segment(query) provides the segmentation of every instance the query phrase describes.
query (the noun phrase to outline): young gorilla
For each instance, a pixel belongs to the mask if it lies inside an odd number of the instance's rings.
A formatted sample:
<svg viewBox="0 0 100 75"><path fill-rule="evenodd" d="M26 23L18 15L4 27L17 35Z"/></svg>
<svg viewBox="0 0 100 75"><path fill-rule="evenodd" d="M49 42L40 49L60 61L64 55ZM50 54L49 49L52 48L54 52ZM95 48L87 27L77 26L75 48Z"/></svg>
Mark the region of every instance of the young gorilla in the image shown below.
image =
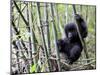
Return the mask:
<svg viewBox="0 0 100 75"><path fill-rule="evenodd" d="M74 63L72 62L76 62L74 61L78 60L79 56L80 57L83 47L79 37L75 23L70 23L66 25L65 25L64 29L66 37L67 38L61 39L60 38L57 42L58 48L59 48L59 52L64 54L68 57L66 58L69 62L67 63L72 64ZM82 39L83 39L87 36L87 32L88 34L86 23L82 17L78 14L77 15L76 13L75 18L80 28L80 31L79 29Z"/></svg>

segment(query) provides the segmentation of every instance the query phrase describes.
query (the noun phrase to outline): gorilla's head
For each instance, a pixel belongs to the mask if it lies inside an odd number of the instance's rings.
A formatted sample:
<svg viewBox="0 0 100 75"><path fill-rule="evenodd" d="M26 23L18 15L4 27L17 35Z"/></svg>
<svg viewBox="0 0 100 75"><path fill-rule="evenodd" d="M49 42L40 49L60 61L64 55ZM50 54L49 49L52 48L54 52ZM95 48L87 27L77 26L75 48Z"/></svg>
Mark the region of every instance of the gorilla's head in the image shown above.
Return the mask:
<svg viewBox="0 0 100 75"><path fill-rule="evenodd" d="M71 23L67 24L64 28L65 28L64 31L65 29L65 34L70 42L77 42L75 41L79 40L79 38L77 30L75 23Z"/></svg>

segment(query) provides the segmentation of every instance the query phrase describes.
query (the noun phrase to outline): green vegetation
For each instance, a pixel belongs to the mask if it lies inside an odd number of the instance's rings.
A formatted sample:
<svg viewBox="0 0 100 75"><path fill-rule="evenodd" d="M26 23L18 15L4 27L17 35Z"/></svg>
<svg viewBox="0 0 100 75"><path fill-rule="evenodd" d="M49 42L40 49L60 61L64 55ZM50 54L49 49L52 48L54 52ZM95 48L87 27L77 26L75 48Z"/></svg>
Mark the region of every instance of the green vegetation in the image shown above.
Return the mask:
<svg viewBox="0 0 100 75"><path fill-rule="evenodd" d="M11 21L12 22L13 22L11 26L11 36L12 40L11 41L12 45L11 56L12 65L11 68L13 73L13 68L17 68L18 73L26 73L45 72L50 72L55 71L56 66L58 65L58 70L61 71L66 71L66 69L62 69L62 62L60 59L60 57L56 43L57 39L62 38L64 30L63 29L65 24L69 23L70 22L75 22L73 12L73 8L71 4L62 4L46 3L32 2L16 1L12 1ZM82 55L79 60L72 65L70 65L70 70L78 70L91 69L95 69L96 67L96 8L95 6L83 5L75 5L77 13L81 14L86 21L87 22L88 30L88 37L85 39L86 43L87 50L89 57L90 58L87 59L84 52L83 50ZM22 71L24 67L26 71ZM65 65L68 70L68 67L65 63ZM90 64L93 67L91 68L90 69ZM91 61L90 62L86 62L87 60ZM13 24L14 22L15 26L14 28ZM16 43L14 44L13 42L15 41ZM17 32L16 30L17 28ZM16 34L17 33L19 34ZM64 62L63 63L64 65Z"/></svg>

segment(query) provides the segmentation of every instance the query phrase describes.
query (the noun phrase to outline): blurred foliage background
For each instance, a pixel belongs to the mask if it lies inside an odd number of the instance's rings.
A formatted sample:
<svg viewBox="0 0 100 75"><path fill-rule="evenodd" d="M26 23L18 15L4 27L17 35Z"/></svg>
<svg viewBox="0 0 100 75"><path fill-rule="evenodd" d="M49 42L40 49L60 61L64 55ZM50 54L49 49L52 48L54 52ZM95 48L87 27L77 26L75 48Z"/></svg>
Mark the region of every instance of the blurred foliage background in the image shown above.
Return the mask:
<svg viewBox="0 0 100 75"><path fill-rule="evenodd" d="M65 25L70 22L75 22L74 17L73 9L72 4L51 3L42 3L36 2L16 1L12 1L11 6L11 41L12 45L11 56L11 66L12 74L15 73L26 73L45 72L50 72L55 71L56 65L55 67L55 63L58 65L59 71L65 71L67 70L62 70L61 66L59 66L60 62L58 59L59 57L59 53L57 49L56 41L64 36L64 25ZM87 50L89 57L89 59L86 59L84 52L84 50L79 60L72 65L70 66L71 70L91 69L95 69L96 67L96 7L91 5L75 5L77 13L82 15L82 16L85 20L87 24L88 30L88 37L85 39L86 43ZM92 66L94 68L88 68L86 67L88 64ZM50 58L53 56L51 55L55 55L56 57L57 58ZM90 60L89 64L85 61ZM52 62L51 63L51 59L54 61Z"/></svg>

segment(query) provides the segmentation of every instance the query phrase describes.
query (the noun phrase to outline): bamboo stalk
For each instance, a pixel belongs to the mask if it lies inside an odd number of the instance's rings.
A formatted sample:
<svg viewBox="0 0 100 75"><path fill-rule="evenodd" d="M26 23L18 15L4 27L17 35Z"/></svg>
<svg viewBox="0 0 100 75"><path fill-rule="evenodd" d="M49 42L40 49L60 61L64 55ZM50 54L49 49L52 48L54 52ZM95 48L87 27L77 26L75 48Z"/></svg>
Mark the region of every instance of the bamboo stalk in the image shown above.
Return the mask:
<svg viewBox="0 0 100 75"><path fill-rule="evenodd" d="M53 4L51 2L50 7L51 7L50 11L51 9L52 21L52 25L54 36L54 40L56 52L56 54L58 61L57 62L58 66L58 70L61 71L60 61L59 50L58 52L57 39L57 33L55 25L54 17Z"/></svg>
<svg viewBox="0 0 100 75"><path fill-rule="evenodd" d="M24 17L21 11L16 2L17 1L13 1L15 6L17 10L21 16L23 20L26 25L28 32L30 31L28 23Z"/></svg>
<svg viewBox="0 0 100 75"><path fill-rule="evenodd" d="M68 12L67 14L68 10L68 5L66 3L66 13L65 11L66 20L65 18L66 22L65 24L69 23L68 22Z"/></svg>
<svg viewBox="0 0 100 75"><path fill-rule="evenodd" d="M24 46L25 47L25 45L22 39L21 39L21 37L18 36L17 41L14 43L15 45L17 47L17 49L21 51L22 50L22 47L21 46ZM15 33L16 35L20 35L20 30L18 30L18 27L16 27L15 23L13 22L14 19L12 19L12 25L16 33ZM26 58L23 52L16 51L16 58L17 58L17 62L19 62L19 58L18 57L19 57L20 53L22 53L23 56L26 62ZM20 64L17 64L18 65L18 73L22 72L22 70L20 66L22 66ZM18 26L19 26L19 20L18 20ZM21 5L20 5L20 8L21 8ZM20 39L20 42L19 39ZM21 44L23 44L21 45ZM20 16L20 15L19 16ZM19 17L20 18L20 17ZM22 40L22 41L21 41Z"/></svg>
<svg viewBox="0 0 100 75"><path fill-rule="evenodd" d="M38 23L41 28L41 32L42 40L43 44L46 57L46 60L48 60L48 54L46 45L45 40L44 33L43 32L43 28L41 20L41 15L40 8L40 4L41 3L37 2L37 14L39 22L40 23ZM49 63L47 61L47 65L48 71L50 71L49 67Z"/></svg>
<svg viewBox="0 0 100 75"><path fill-rule="evenodd" d="M29 64L26 58L26 57L22 51L21 54L22 54L25 65L26 65L27 73L29 73L29 70L27 65ZM22 50L22 46L20 40L22 39L18 39L17 42L18 50ZM20 69L20 68L19 67L19 69Z"/></svg>
<svg viewBox="0 0 100 75"><path fill-rule="evenodd" d="M85 8L87 8L86 11L86 21L88 24L88 6Z"/></svg>
<svg viewBox="0 0 100 75"><path fill-rule="evenodd" d="M82 4L81 6L80 4L80 11L82 15L83 8Z"/></svg>
<svg viewBox="0 0 100 75"><path fill-rule="evenodd" d="M47 42L47 48L49 56L51 55L51 51L50 42L50 32L49 28L48 15L49 17L48 12L48 4L46 3L43 5L45 6L44 9L45 20L46 24L45 23L46 27L47 35L46 34ZM51 65L50 60L48 60L50 72L52 69L51 67L52 63Z"/></svg>
<svg viewBox="0 0 100 75"><path fill-rule="evenodd" d="M19 35L20 32L17 28L14 22L12 20L12 25L16 35Z"/></svg>
<svg viewBox="0 0 100 75"><path fill-rule="evenodd" d="M33 31L33 27L32 24L33 26L32 19L32 15L30 9L31 9L28 3L28 10L29 16L29 20L30 32L31 35L29 37L31 48L30 50L32 50L32 52L30 52L30 58L32 58L32 53L36 53L36 49L35 40L35 35ZM32 59L34 60L34 64L37 64L36 58ZM31 64L32 66L32 62L31 60ZM36 71L37 73L37 68ZM32 45L32 43L33 43L33 44Z"/></svg>
<svg viewBox="0 0 100 75"><path fill-rule="evenodd" d="M58 12L57 3L55 7L55 13L57 22L56 26L57 25L59 32L58 30L59 34L63 35L63 31L64 33L62 26L61 25L60 18Z"/></svg>
<svg viewBox="0 0 100 75"><path fill-rule="evenodd" d="M76 21L77 26L76 24L78 34L83 47L86 58L88 59L89 57L86 46L86 44L83 38L82 38L79 30L80 30L78 26L79 26L77 22ZM74 4L73 6L74 16L76 13L76 9ZM89 62L88 60L87 62Z"/></svg>
<svg viewBox="0 0 100 75"><path fill-rule="evenodd" d="M50 36L49 32L50 34L49 29L48 16L48 12L47 3L43 4L45 5L44 9L45 19L47 32L47 37L46 35L47 39L47 45L48 53L49 55L51 50L50 45Z"/></svg>
<svg viewBox="0 0 100 75"><path fill-rule="evenodd" d="M24 7L21 11L22 13L23 11L26 7L25 5ZM17 20L19 20L18 16L17 18L15 18L14 22ZM20 10L21 8L21 2L20 4ZM19 13L19 15L20 15L20 14Z"/></svg>

